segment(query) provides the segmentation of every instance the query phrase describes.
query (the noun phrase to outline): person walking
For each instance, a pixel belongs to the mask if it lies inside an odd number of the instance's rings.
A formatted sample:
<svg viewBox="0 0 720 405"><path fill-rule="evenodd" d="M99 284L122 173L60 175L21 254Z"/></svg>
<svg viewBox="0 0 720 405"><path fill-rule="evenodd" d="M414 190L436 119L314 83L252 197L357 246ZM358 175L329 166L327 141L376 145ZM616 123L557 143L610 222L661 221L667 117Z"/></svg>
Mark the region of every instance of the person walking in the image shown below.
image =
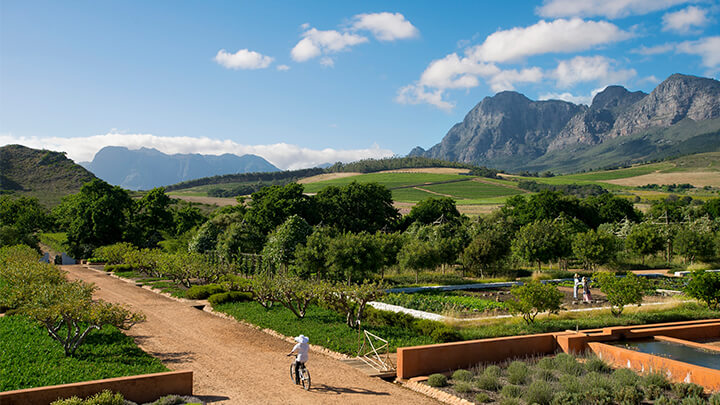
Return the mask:
<svg viewBox="0 0 720 405"><path fill-rule="evenodd" d="M580 281L579 276L576 272L574 275L574 279L573 296L574 300L577 300L578 298L578 291L580 287Z"/></svg>
<svg viewBox="0 0 720 405"><path fill-rule="evenodd" d="M585 277L582 278L583 297L583 301L587 303L591 303L592 299L592 298L589 285L590 281Z"/></svg>

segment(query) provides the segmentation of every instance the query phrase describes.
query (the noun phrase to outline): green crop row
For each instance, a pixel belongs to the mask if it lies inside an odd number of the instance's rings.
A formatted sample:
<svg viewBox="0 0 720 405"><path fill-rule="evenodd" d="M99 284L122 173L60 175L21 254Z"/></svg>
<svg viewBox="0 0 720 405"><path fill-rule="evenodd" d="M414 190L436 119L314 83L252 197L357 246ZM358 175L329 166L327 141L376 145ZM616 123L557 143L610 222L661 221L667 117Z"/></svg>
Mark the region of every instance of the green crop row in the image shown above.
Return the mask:
<svg viewBox="0 0 720 405"><path fill-rule="evenodd" d="M459 311L461 312L474 311L482 312L495 309L505 309L504 303L491 300L478 298L462 294L458 294L450 292L440 293L432 292L434 293L415 293L411 294L399 293L393 293L383 296L382 301L389 304L402 306L407 308L436 313L440 313L452 311Z"/></svg>

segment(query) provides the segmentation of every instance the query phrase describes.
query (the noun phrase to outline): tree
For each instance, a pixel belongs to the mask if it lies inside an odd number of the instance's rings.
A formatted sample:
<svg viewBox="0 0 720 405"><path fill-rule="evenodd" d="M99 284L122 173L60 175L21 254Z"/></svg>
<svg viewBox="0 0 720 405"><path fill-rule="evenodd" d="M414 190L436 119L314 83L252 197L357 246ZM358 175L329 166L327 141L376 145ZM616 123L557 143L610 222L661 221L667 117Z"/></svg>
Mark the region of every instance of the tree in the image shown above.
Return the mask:
<svg viewBox="0 0 720 405"><path fill-rule="evenodd" d="M268 236L268 240L263 249L262 254L266 261L275 267L281 267L285 272L295 257L295 252L298 245L305 244L308 236L312 231L312 229L305 220L295 214L280 225Z"/></svg>
<svg viewBox="0 0 720 405"><path fill-rule="evenodd" d="M216 250L220 258L225 261L230 262L236 260L239 254L244 253L257 253L262 250L265 237L255 226L245 221L240 222L232 222L217 238Z"/></svg>
<svg viewBox="0 0 720 405"><path fill-rule="evenodd" d="M533 280L522 285L512 287L511 292L513 299L506 302L509 312L514 313L521 314L527 324L533 323L537 315L541 312L557 313L561 308L561 304L563 295L556 287L551 284L544 284L537 280Z"/></svg>
<svg viewBox="0 0 720 405"><path fill-rule="evenodd" d="M335 227L340 231L356 233L365 232L373 234L380 230L392 228L399 217L398 211L393 205L392 193L383 185L376 183L359 183L354 181L344 186L328 186L319 191L315 197L318 207L321 222L325 225Z"/></svg>
<svg viewBox="0 0 720 405"><path fill-rule="evenodd" d="M107 245L126 240L126 234L133 204L127 192L118 186L112 186L99 179L95 179L83 185L79 193L73 198L66 199L62 204L69 204L61 212L68 216L67 240L70 254L76 257L87 258L97 247Z"/></svg>
<svg viewBox="0 0 720 405"><path fill-rule="evenodd" d="M614 273L608 272L599 272L594 275L600 285L601 291L606 295L611 307L611 313L615 316L620 316L625 306L631 304L637 304L639 307L642 303L643 297L648 288L647 280L632 273L628 273L625 277L617 277Z"/></svg>
<svg viewBox="0 0 720 405"><path fill-rule="evenodd" d="M410 212L402 221L409 225L414 222L418 222L425 225L429 225L442 218L446 221L451 222L459 220L460 214L456 207L456 203L452 198L446 197L434 198L436 197L430 197L419 202L412 208Z"/></svg>
<svg viewBox="0 0 720 405"><path fill-rule="evenodd" d="M46 284L42 285L37 289L33 299L26 305L21 308L21 312L45 326L51 337L61 343L67 356L72 356L83 342L92 330L99 330L105 325L111 325L121 329L128 329L136 323L146 319L142 314L134 313L119 305L106 302L102 300L92 300L92 294L96 287L81 281L59 283L58 285Z"/></svg>
<svg viewBox="0 0 720 405"><path fill-rule="evenodd" d="M0 198L0 246L10 246L18 244L24 244L39 250L37 237L35 235L35 231L46 229L49 227L51 221L47 211L39 202L36 198L23 197L13 198L3 194Z"/></svg>
<svg viewBox="0 0 720 405"><path fill-rule="evenodd" d="M554 221L548 220L540 220L524 226L518 231L511 245L512 252L519 257L531 263L535 262L538 266L538 270L541 270L541 263L556 259L565 256L568 252L570 246L569 237L563 230L560 224Z"/></svg>
<svg viewBox="0 0 720 405"><path fill-rule="evenodd" d="M592 211L598 213L591 227L595 228L599 225L605 223L618 223L626 218L630 221L637 222L641 219L642 214L634 208L633 204L630 200L615 195L611 193L605 193L598 196L593 196L586 198L582 204Z"/></svg>
<svg viewBox="0 0 720 405"><path fill-rule="evenodd" d="M304 279L313 278L321 279L327 277L328 269L328 254L331 239L335 237L336 233L334 230L328 227L315 227L312 232L308 237L305 245L301 245L296 248L295 255L295 261L292 269L299 277Z"/></svg>
<svg viewBox="0 0 720 405"><path fill-rule="evenodd" d="M419 274L421 270L426 270L433 269L440 264L442 255L438 248L428 241L411 238L402 247L398 254L398 259L400 266L411 269L415 271L416 278L415 282L419 283Z"/></svg>
<svg viewBox="0 0 720 405"><path fill-rule="evenodd" d="M369 302L378 298L384 294L385 286L381 284L365 282L359 285L348 285L337 283L333 284L324 281L319 287L321 292L320 299L328 306L333 309L346 315L346 326L353 328L359 327L364 315L365 308Z"/></svg>
<svg viewBox="0 0 720 405"><path fill-rule="evenodd" d="M288 309L299 319L304 318L307 309L310 304L317 299L320 292L319 287L316 283L294 277L288 277L284 276L275 277L272 281L275 285L275 292L276 300Z"/></svg>
<svg viewBox="0 0 720 405"><path fill-rule="evenodd" d="M296 183L290 183L284 186L272 186L264 188L257 192L252 194L249 207L245 215L245 219L255 226L265 235L281 224L289 217L293 215L297 215L305 219L309 224L317 224L317 209L313 199L303 194L303 186Z"/></svg>
<svg viewBox="0 0 720 405"><path fill-rule="evenodd" d="M217 240L222 230L211 220L207 220L199 229L188 245L188 251L198 253L204 253L215 250L217 244Z"/></svg>
<svg viewBox="0 0 720 405"><path fill-rule="evenodd" d="M673 252L684 257L684 262L689 261L691 265L695 259L711 256L714 252L714 243L712 234L706 232L702 232L691 229L683 228L676 233L673 242Z"/></svg>
<svg viewBox="0 0 720 405"><path fill-rule="evenodd" d="M573 240L572 245L573 252L576 257L583 262L584 269L592 270L601 264L607 263L614 257L618 250L618 240L613 234L601 231L590 230L587 232L576 234Z"/></svg>
<svg viewBox="0 0 720 405"><path fill-rule="evenodd" d="M382 257L381 278L384 278L384 272L385 268L398 264L398 256L399 252L402 247L402 236L399 232L389 233L378 232L374 236L378 245Z"/></svg>
<svg viewBox="0 0 720 405"><path fill-rule="evenodd" d="M472 239L469 245L465 248L460 257L460 260L464 268L472 270L478 269L482 278L486 274L493 274L492 268L507 257L510 251L510 244L509 239L500 234L489 229L482 231Z"/></svg>
<svg viewBox="0 0 720 405"><path fill-rule="evenodd" d="M170 208L171 200L165 193L165 189L161 187L152 189L148 192L135 204L136 210L131 225L135 233L135 245L142 247L154 248L163 238L163 233L174 233L175 229L173 214Z"/></svg>
<svg viewBox="0 0 720 405"><path fill-rule="evenodd" d="M352 280L361 281L368 278L379 270L383 263L383 256L377 242L373 236L363 232L358 234L348 233L340 234L334 238L330 239L326 259L326 264L330 271L331 275L335 280L345 279L350 286Z"/></svg>
<svg viewBox="0 0 720 405"><path fill-rule="evenodd" d="M649 223L641 223L632 227L632 228L626 239L626 247L632 252L641 256L642 258L642 263L644 264L646 255L653 254L663 249L665 241L664 241L660 231L657 227Z"/></svg>
<svg viewBox="0 0 720 405"><path fill-rule="evenodd" d="M691 297L705 302L710 309L717 309L720 305L720 273L716 272L707 272L702 270L692 272L689 280L684 290L687 295Z"/></svg>
<svg viewBox="0 0 720 405"><path fill-rule="evenodd" d="M173 221L175 224L175 235L181 235L187 232L193 228L200 225L206 221L207 219L198 208L191 205L182 205L181 208L173 210Z"/></svg>

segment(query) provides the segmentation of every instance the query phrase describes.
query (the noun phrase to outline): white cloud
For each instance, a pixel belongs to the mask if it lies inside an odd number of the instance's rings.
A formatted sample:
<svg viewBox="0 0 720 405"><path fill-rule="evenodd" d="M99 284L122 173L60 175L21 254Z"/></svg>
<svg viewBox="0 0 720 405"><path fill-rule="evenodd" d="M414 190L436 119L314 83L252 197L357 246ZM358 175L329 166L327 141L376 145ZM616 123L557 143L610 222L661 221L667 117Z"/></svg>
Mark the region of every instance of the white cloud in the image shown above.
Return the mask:
<svg viewBox="0 0 720 405"><path fill-rule="evenodd" d="M544 17L589 17L600 16L608 18L614 18L625 17L631 15L641 15L657 11L664 10L677 5L696 1L690 0L545 0L542 6L536 9L537 14Z"/></svg>
<svg viewBox="0 0 720 405"><path fill-rule="evenodd" d="M576 104L581 104L590 105L592 101L593 95L585 96L577 96L572 94L568 92L558 93L551 93L546 93L539 96L538 100L561 100L570 102Z"/></svg>
<svg viewBox="0 0 720 405"><path fill-rule="evenodd" d="M442 110L447 111L451 110L454 106L454 104L444 100L443 101L444 89L437 89L433 91L427 91L424 85L416 84L411 84L399 89L395 101L401 104L417 104L426 103L434 106Z"/></svg>
<svg viewBox="0 0 720 405"><path fill-rule="evenodd" d="M523 69L519 71L514 69L501 71L489 78L489 83L492 90L496 92L507 90L515 90L514 84L519 83L536 83L542 80L543 74L542 70L534 66L533 68Z"/></svg>
<svg viewBox="0 0 720 405"><path fill-rule="evenodd" d="M707 16L707 11L694 6L691 6L677 12L667 13L663 16L663 31L673 31L684 34L691 33L693 28L702 27L708 24L709 20Z"/></svg>
<svg viewBox="0 0 720 405"><path fill-rule="evenodd" d="M673 51L677 45L674 43L666 43L650 47L642 46L640 48L634 49L629 52L633 53L648 56L666 53Z"/></svg>
<svg viewBox="0 0 720 405"><path fill-rule="evenodd" d="M515 61L528 56L550 53L566 53L587 50L596 46L620 41L630 38L633 34L623 30L611 23L604 21L585 21L578 18L568 20L560 19L548 22L541 20L535 24L527 27L517 27L507 30L498 31L487 37L483 43L467 51L474 59L487 62L506 62Z"/></svg>
<svg viewBox="0 0 720 405"><path fill-rule="evenodd" d="M290 66L282 64L283 65L279 65L275 68L279 71L285 71L290 70Z"/></svg>
<svg viewBox="0 0 720 405"><path fill-rule="evenodd" d="M246 49L241 49L234 53L228 53L225 49L221 49L216 55L214 59L217 63L229 69L258 69L267 68L272 62L274 58L263 55L257 52Z"/></svg>
<svg viewBox="0 0 720 405"><path fill-rule="evenodd" d="M634 69L620 70L615 70L613 67L616 61L602 56L585 57L579 56L572 59L559 62L557 67L550 75L556 79L557 86L560 88L568 88L578 83L587 82L600 82L605 85L612 84L620 84L633 77L638 73Z"/></svg>
<svg viewBox="0 0 720 405"><path fill-rule="evenodd" d="M358 14L353 17L354 22L351 27L356 30L369 30L379 41L394 41L400 39L408 39L418 37L419 33L418 29L409 22L402 14L398 13L380 12L382 13L362 14Z"/></svg>
<svg viewBox="0 0 720 405"><path fill-rule="evenodd" d="M367 38L363 36L350 33L344 33L334 30L328 30L322 31L315 28L310 28L302 34L303 38L296 45L291 52L292 59L298 62L303 62L314 58L321 55L334 53L342 51L359 44L368 42Z"/></svg>
<svg viewBox="0 0 720 405"><path fill-rule="evenodd" d="M327 57L326 55L326 57L322 57L320 60L320 64L326 67L334 67L334 61L331 57Z"/></svg>
<svg viewBox="0 0 720 405"><path fill-rule="evenodd" d="M702 58L702 65L709 68L716 68L720 66L720 36L713 36L711 37L707 37L694 41L688 41L677 44L676 52L686 54L697 55Z"/></svg>
<svg viewBox="0 0 720 405"><path fill-rule="evenodd" d="M476 61L467 57L460 58L456 53L452 53L441 59L432 61L421 75L420 84L426 86L444 89L455 88L471 88L480 85L476 76L487 76L499 73L500 69L495 65Z"/></svg>
<svg viewBox="0 0 720 405"><path fill-rule="evenodd" d="M317 150L284 143L265 145L243 145L230 140L221 140L204 137L164 137L147 134L127 134L110 133L102 135L69 138L57 137L19 137L11 135L0 135L0 145L19 144L34 148L68 152L68 157L78 162L91 160L97 151L106 146L123 146L131 149L154 148L168 154L185 153L195 153L216 155L231 153L239 155L252 154L260 156L282 169L296 169L310 167L325 163L348 162L362 159L390 157L394 152L375 145L365 149L341 150L329 148Z"/></svg>

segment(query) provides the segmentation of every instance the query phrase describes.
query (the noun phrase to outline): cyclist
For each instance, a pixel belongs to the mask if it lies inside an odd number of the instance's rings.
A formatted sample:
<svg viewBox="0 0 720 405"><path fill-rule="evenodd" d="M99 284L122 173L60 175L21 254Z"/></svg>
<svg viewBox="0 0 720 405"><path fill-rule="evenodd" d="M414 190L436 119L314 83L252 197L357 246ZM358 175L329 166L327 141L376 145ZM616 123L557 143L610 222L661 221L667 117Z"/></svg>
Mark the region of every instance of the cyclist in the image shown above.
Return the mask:
<svg viewBox="0 0 720 405"><path fill-rule="evenodd" d="M309 343L309 338L301 334L293 339L298 343L293 347L290 353L287 354L287 356L291 356L294 352L298 352L297 353L295 364L295 384L300 384L299 371L305 364L308 360Z"/></svg>

